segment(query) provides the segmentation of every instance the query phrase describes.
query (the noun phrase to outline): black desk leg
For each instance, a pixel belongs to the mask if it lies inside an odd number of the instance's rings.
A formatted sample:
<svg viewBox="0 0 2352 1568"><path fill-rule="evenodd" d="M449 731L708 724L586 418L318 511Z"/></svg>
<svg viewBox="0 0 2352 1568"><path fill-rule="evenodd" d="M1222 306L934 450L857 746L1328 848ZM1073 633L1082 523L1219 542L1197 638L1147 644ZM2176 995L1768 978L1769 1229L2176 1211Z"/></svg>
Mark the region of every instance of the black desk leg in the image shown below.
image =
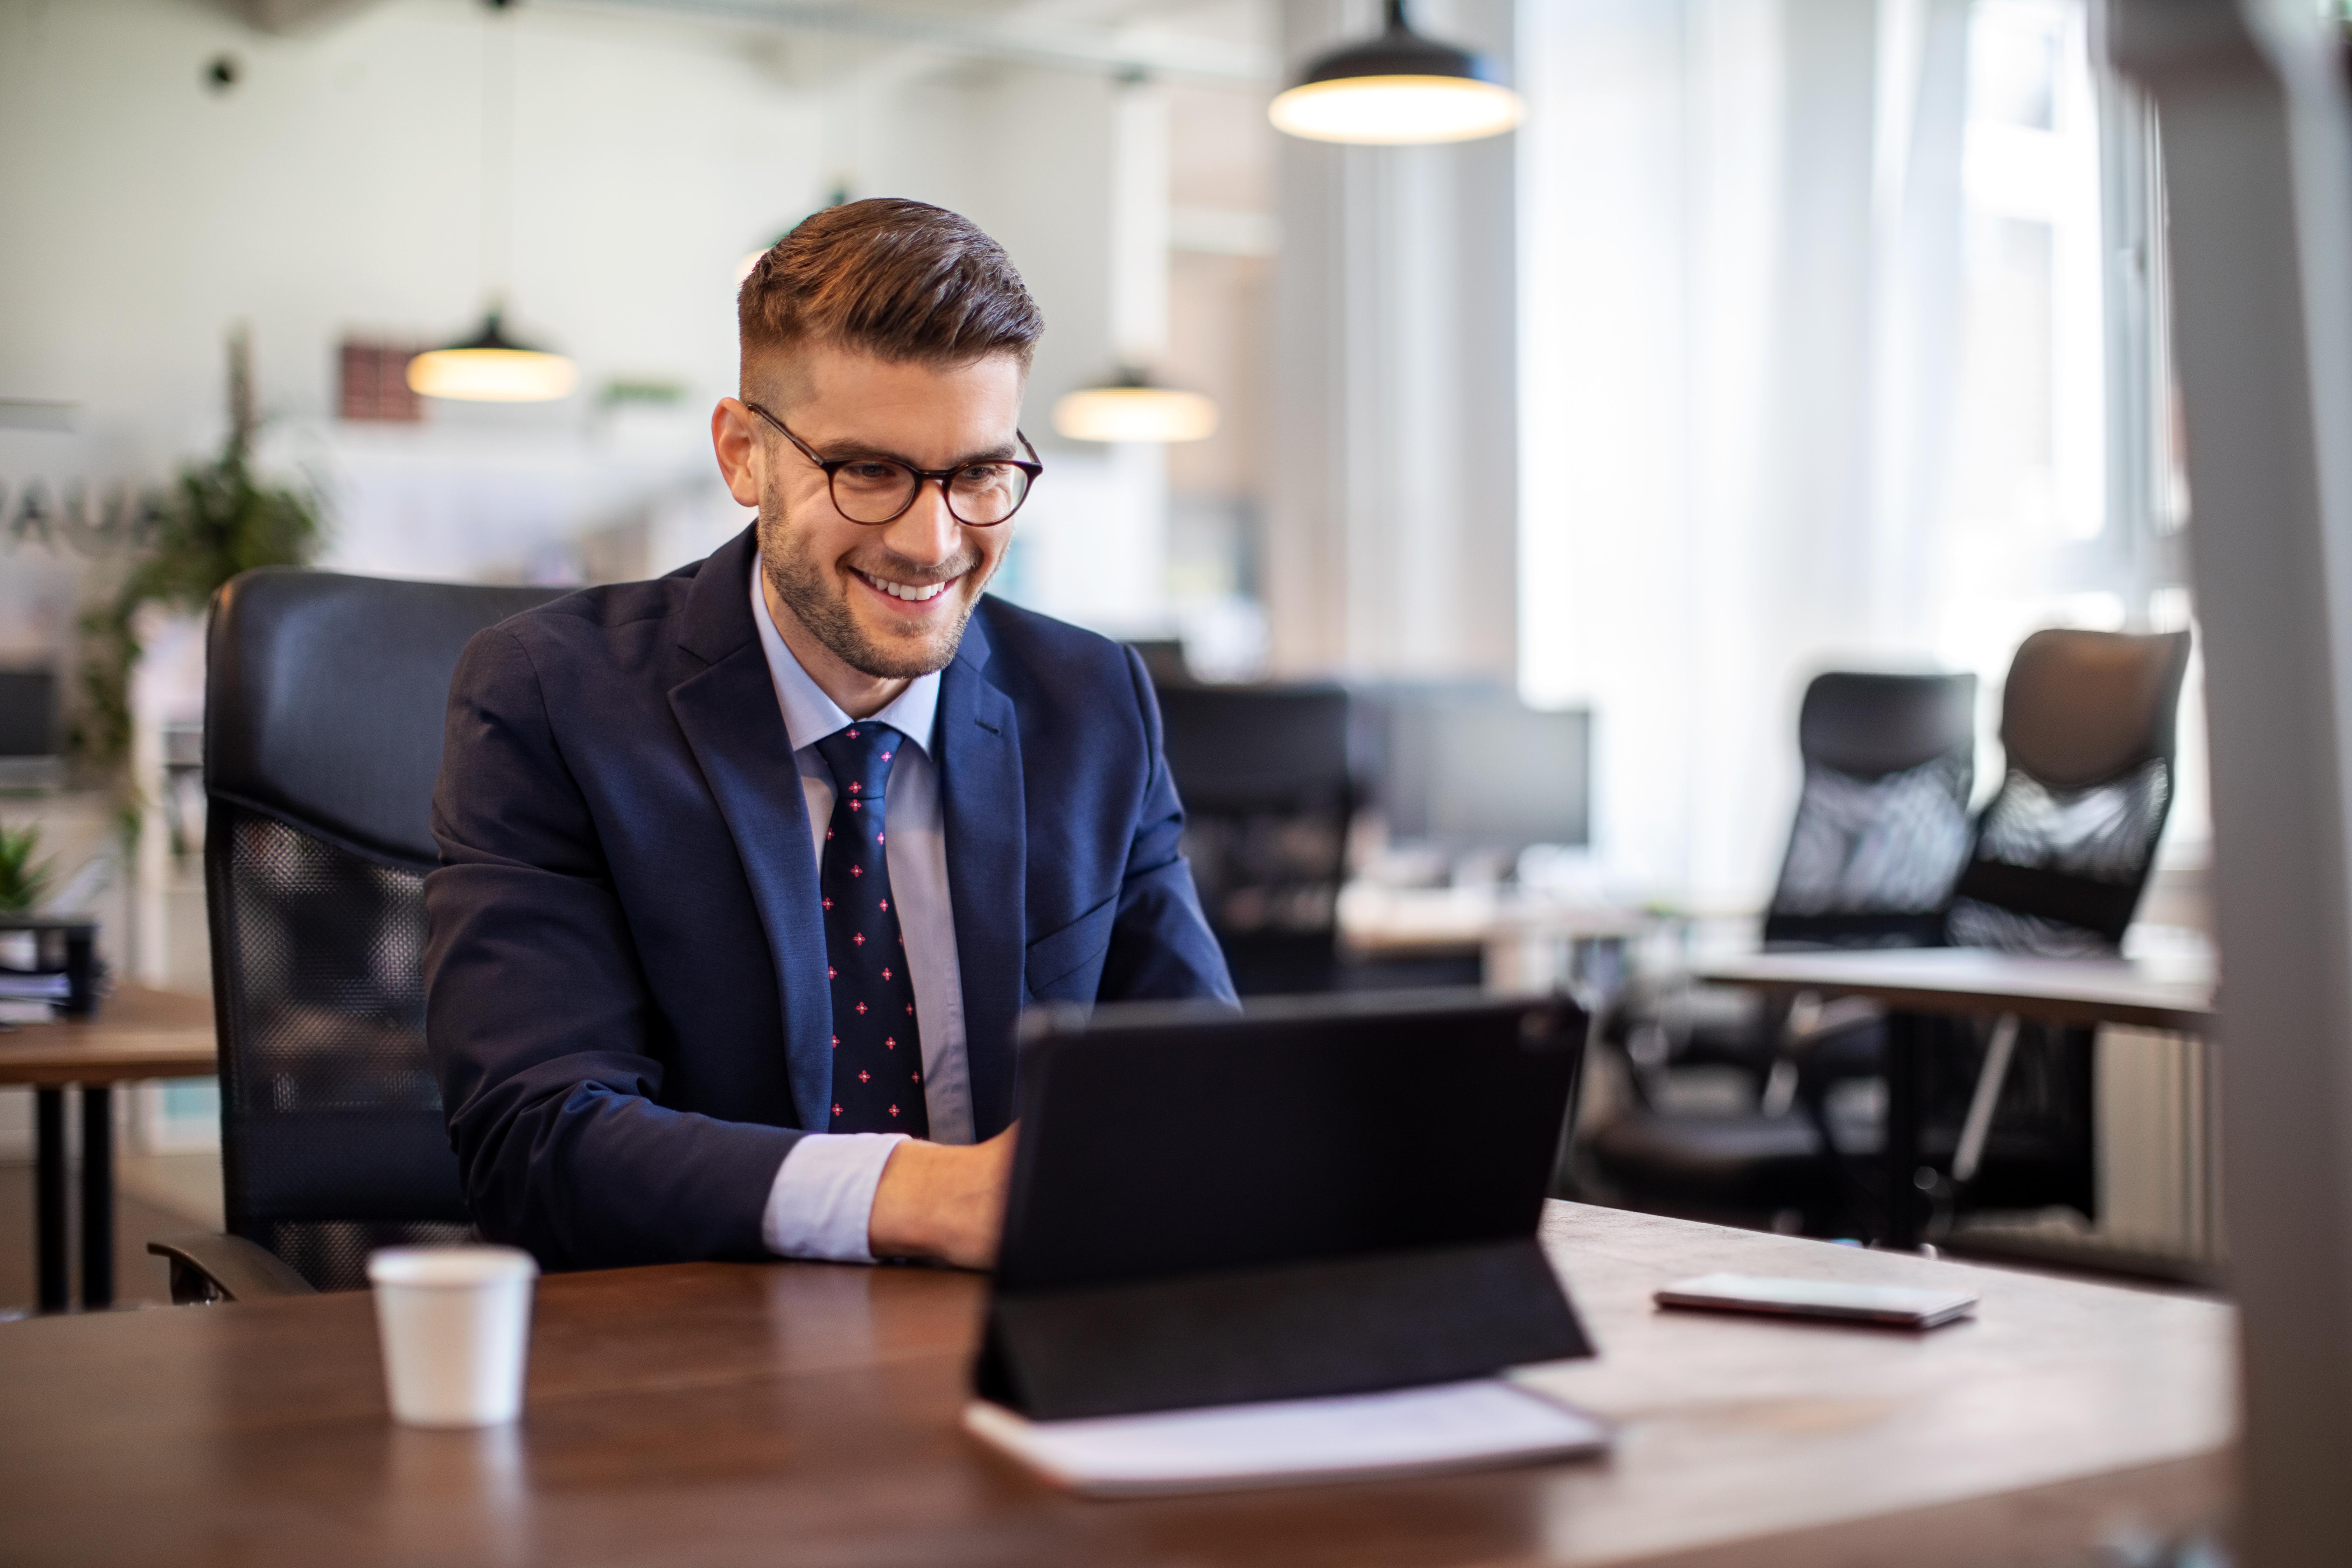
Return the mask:
<svg viewBox="0 0 2352 1568"><path fill-rule="evenodd" d="M109 1308L114 1300L114 1223L112 1130L112 1097L110 1086L84 1084L80 1091L83 1114L81 1247L81 1300L85 1310Z"/></svg>
<svg viewBox="0 0 2352 1568"><path fill-rule="evenodd" d="M68 1306L66 1147L62 1088L36 1087L36 1204L37 1306L41 1312L61 1312Z"/></svg>
<svg viewBox="0 0 2352 1568"><path fill-rule="evenodd" d="M1919 1097L1920 1057L1929 1022L1919 1015L1894 1012L1886 1019L1886 1100L1883 1137L1884 1155L1885 1215L1880 1245L1890 1249L1916 1250L1921 1241L1921 1199L1916 1178L1919 1164Z"/></svg>

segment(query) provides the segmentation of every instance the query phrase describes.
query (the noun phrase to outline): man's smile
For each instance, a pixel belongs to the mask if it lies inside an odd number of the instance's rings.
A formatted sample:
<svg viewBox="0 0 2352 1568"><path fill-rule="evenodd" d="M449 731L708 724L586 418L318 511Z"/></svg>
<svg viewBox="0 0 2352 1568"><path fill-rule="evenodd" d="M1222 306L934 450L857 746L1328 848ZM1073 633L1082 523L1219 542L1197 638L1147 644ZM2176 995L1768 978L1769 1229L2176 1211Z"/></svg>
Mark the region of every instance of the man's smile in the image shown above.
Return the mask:
<svg viewBox="0 0 2352 1568"><path fill-rule="evenodd" d="M879 594L901 604L911 605L925 605L943 596L949 589L961 580L961 575L929 584L909 584L899 582L853 567L849 569L855 577Z"/></svg>

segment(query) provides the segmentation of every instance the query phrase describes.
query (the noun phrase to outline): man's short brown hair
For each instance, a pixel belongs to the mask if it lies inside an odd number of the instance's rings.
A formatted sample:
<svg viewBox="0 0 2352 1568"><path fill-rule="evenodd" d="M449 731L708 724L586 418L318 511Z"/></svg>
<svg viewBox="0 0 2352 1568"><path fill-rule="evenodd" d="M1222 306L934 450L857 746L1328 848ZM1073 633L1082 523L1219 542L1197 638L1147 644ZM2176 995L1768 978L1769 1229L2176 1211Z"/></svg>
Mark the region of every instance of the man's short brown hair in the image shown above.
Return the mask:
<svg viewBox="0 0 2352 1568"><path fill-rule="evenodd" d="M759 259L739 291L740 347L746 374L755 355L819 342L857 350L885 360L958 366L994 353L1013 353L1025 369L1044 326L1042 315L1003 248L966 218L940 207L900 198L870 198L824 209L807 217Z"/></svg>

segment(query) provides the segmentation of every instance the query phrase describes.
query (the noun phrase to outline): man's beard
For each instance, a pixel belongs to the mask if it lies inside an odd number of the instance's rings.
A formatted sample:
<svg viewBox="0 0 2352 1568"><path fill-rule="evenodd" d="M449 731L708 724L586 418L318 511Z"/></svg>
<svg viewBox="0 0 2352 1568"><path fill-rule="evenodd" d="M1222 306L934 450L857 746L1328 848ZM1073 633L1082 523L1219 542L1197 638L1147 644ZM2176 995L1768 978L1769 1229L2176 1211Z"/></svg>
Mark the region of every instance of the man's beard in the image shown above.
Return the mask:
<svg viewBox="0 0 2352 1568"><path fill-rule="evenodd" d="M795 533L784 521L782 498L771 493L761 510L759 531L763 574L777 596L823 646L852 668L878 679L912 679L943 668L955 656L978 595L959 580L951 591L963 596L962 605L950 623L923 637L884 646L866 636L847 601L848 587L835 562L821 560L809 544L809 535ZM885 550L865 568L876 575L905 582L963 578L982 568L983 556L971 549L939 568L929 568Z"/></svg>

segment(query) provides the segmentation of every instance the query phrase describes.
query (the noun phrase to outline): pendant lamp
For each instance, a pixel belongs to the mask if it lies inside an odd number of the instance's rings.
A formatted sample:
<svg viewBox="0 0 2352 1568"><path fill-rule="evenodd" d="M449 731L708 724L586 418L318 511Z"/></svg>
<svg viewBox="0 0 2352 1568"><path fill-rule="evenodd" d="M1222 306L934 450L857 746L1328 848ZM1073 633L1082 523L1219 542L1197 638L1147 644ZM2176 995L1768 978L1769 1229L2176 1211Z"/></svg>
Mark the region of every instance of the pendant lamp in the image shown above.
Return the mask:
<svg viewBox="0 0 2352 1568"><path fill-rule="evenodd" d="M494 16L484 26L482 163L484 269L491 280L490 301L479 331L471 339L414 356L406 371L407 386L419 395L444 399L510 403L552 401L569 395L577 384L577 369L569 358L509 339L501 329L503 284L511 272L512 193L515 158L515 25L506 0L488 0Z"/></svg>
<svg viewBox="0 0 2352 1568"><path fill-rule="evenodd" d="M1214 433L1219 420L1215 402L1202 395L1152 384L1139 371L1128 370L1110 384L1076 390L1056 400L1053 414L1054 428L1065 438L1087 441L1175 443L1202 439Z"/></svg>
<svg viewBox="0 0 2352 1568"><path fill-rule="evenodd" d="M1268 115L1276 129L1307 140L1361 144L1417 144L1474 140L1508 132L1519 123L1525 110L1519 96L1502 81L1499 66L1489 58L1424 37L1410 27L1402 0L1388 0L1386 31L1378 38L1341 47L1309 65L1299 82L1273 100Z"/></svg>
<svg viewBox="0 0 2352 1568"><path fill-rule="evenodd" d="M577 383L577 370L571 359L509 340L501 330L501 311L495 305L487 311L480 331L472 340L415 355L409 363L406 380L411 390L421 395L459 400L505 402L549 401L569 395Z"/></svg>

